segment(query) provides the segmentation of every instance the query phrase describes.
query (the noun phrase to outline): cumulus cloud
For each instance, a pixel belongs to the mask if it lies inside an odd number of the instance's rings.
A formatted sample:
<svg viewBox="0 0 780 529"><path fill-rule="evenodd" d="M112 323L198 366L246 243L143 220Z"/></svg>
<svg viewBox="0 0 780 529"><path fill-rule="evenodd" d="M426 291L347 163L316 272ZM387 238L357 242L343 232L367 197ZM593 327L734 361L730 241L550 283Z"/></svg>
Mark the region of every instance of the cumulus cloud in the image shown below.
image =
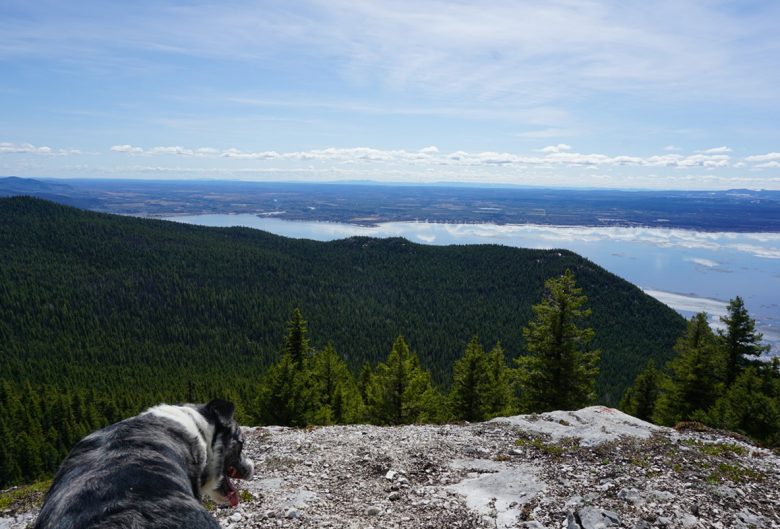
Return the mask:
<svg viewBox="0 0 780 529"><path fill-rule="evenodd" d="M571 151L571 146L566 144L562 144L548 146L542 149L541 148L541 152L548 153L560 153L566 151Z"/></svg>
<svg viewBox="0 0 780 529"><path fill-rule="evenodd" d="M115 145L110 148L110 151L115 152L128 154L135 155L139 155L144 153L143 149L139 147L135 147L131 145L125 144L123 145Z"/></svg>
<svg viewBox="0 0 780 529"><path fill-rule="evenodd" d="M389 150L367 147L317 149L305 151L280 152L272 150L262 151L245 151L237 148L219 149L205 147L194 149L177 146L158 146L146 149L130 145L115 145L109 150L125 154L150 156L165 155L188 157L215 157L243 160L313 161L343 163L419 164L498 167L505 166L532 166L541 168L561 166L572 167L619 167L623 166L687 168L722 168L730 166L731 157L725 154L708 154L700 153L687 156L676 154L655 155L646 157L623 155L612 156L598 153L584 153L572 152L572 146L565 144L557 144L540 149L541 155L530 155L493 151L472 152L460 151L445 153L433 145L414 151L401 149Z"/></svg>
<svg viewBox="0 0 780 529"><path fill-rule="evenodd" d="M208 147L193 149L177 146L158 146L147 149L131 145L126 144L122 145L115 145L110 147L110 151L120 153L139 156L169 155L191 157L215 157L220 155L221 151L217 149Z"/></svg>

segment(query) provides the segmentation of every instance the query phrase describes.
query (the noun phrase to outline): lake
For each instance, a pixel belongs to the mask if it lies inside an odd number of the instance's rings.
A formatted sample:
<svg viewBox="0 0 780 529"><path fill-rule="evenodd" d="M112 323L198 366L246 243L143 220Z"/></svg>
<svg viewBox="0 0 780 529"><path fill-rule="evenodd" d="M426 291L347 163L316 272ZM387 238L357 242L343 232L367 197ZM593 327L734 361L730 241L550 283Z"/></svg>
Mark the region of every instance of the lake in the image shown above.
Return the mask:
<svg viewBox="0 0 780 529"><path fill-rule="evenodd" d="M701 232L678 229L601 227L565 227L534 225L456 224L418 222L394 222L368 226L322 222L289 221L276 218L242 214L232 215L213 214L171 217L166 220L209 226L246 226L289 237L326 241L354 236L389 237L403 237L414 242L433 245L490 243L516 247L543 249L561 248L574 251L621 277L639 286L645 291L688 317L699 311L709 312L714 327L720 325L718 317L724 314L728 300L738 295L742 297L768 343L772 344L772 355L780 351L780 233L761 233Z"/></svg>

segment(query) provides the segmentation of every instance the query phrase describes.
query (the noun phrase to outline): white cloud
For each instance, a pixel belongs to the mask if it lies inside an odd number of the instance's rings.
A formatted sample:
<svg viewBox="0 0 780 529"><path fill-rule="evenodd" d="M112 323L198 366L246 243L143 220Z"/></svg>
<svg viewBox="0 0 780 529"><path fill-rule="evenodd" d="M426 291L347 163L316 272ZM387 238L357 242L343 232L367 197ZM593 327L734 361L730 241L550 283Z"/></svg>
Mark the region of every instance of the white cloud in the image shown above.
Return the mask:
<svg viewBox="0 0 780 529"><path fill-rule="evenodd" d="M749 162L763 162L776 161L780 161L780 152L772 152L767 154L759 155L755 155L746 157L745 160Z"/></svg>
<svg viewBox="0 0 780 529"><path fill-rule="evenodd" d="M266 63L296 52L331 61L338 74L358 85L382 84L395 89L413 87L429 93L452 92L505 101L552 99L580 93L656 90L669 96L695 99L774 98L778 78L772 51L777 47L776 9L771 1L750 9L736 10L718 3L659 0L651 9L627 8L619 1L529 3L525 2L453 3L442 0L422 0L411 4L380 0L369 2L309 0L290 6L284 3L264 3L261 10L252 2L231 3L230 9L209 2L167 7L135 2L124 17L117 17L114 9L63 11L54 7L31 9L36 16L12 19L1 25L0 56L53 56L105 65L107 57L132 51ZM116 59L117 70L127 64Z"/></svg>
<svg viewBox="0 0 780 529"><path fill-rule="evenodd" d="M664 150L670 152L675 152L683 150L679 147L674 145L668 145L664 147Z"/></svg>
<svg viewBox="0 0 780 529"><path fill-rule="evenodd" d="M245 151L235 148L221 150L213 148L192 149L179 146L159 146L146 149L129 145L118 145L111 147L111 151L135 155L171 155L189 157L217 157L250 160L312 161L354 163L416 163L442 165L488 166L525 165L535 166L608 167L635 166L640 167L718 168L729 167L730 156L722 154L697 154L686 156L675 154L658 155L646 157L626 155L611 156L597 153L583 153L571 152L571 145L559 144L546 147L541 150L543 156L490 151L477 152L457 151L443 154L437 147L429 146L416 151L398 150L388 150L366 147L317 149L306 151L280 152L274 151Z"/></svg>
<svg viewBox="0 0 780 529"><path fill-rule="evenodd" d="M726 146L721 146L719 147L711 148L703 150L697 151L696 152L704 154L723 154L728 153L732 151L732 149Z"/></svg>
<svg viewBox="0 0 780 529"><path fill-rule="evenodd" d="M63 156L78 155L82 154L82 151L75 149L53 149L47 146L36 146L27 143L21 144L10 142L0 142L0 154L30 154L48 156Z"/></svg>
<svg viewBox="0 0 780 529"><path fill-rule="evenodd" d="M541 152L548 153L560 153L566 151L571 151L571 146L566 144L556 144L558 145L553 145L545 147L546 148L541 149Z"/></svg>
<svg viewBox="0 0 780 529"><path fill-rule="evenodd" d="M139 147L135 147L131 145L125 144L123 145L115 145L110 148L110 151L115 152L128 154L135 155L140 155L144 153L143 149Z"/></svg>
<svg viewBox="0 0 780 529"><path fill-rule="evenodd" d="M761 163L754 166L754 167L759 168L780 168L780 161L768 161L770 162Z"/></svg>

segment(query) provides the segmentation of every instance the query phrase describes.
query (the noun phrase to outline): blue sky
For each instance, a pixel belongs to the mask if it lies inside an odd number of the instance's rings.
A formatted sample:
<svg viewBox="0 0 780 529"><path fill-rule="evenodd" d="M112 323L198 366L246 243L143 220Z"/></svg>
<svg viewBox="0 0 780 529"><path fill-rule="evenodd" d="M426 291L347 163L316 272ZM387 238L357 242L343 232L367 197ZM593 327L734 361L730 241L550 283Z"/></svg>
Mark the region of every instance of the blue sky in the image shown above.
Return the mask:
<svg viewBox="0 0 780 529"><path fill-rule="evenodd" d="M0 5L0 175L71 177L187 178L314 181L365 180L412 182L450 181L554 186L706 189L780 187L780 2L695 0L621 1L564 0L544 2L372 1L150 2L1 0Z"/></svg>

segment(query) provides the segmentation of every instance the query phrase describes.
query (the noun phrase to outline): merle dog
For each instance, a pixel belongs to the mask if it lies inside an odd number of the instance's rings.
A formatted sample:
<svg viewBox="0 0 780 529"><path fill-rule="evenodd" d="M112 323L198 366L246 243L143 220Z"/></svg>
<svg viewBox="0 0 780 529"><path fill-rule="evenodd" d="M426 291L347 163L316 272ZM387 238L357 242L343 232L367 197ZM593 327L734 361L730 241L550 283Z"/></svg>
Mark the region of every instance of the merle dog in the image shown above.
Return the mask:
<svg viewBox="0 0 780 529"><path fill-rule="evenodd" d="M92 433L76 444L62 464L47 495L34 529L73 529L92 528L219 529L219 525L200 503L201 495L205 494L220 503L239 504L238 493L230 478L249 479L253 473L253 464L242 455L243 437L233 417L234 407L231 402L214 400L205 405L158 405L141 414Z"/></svg>

